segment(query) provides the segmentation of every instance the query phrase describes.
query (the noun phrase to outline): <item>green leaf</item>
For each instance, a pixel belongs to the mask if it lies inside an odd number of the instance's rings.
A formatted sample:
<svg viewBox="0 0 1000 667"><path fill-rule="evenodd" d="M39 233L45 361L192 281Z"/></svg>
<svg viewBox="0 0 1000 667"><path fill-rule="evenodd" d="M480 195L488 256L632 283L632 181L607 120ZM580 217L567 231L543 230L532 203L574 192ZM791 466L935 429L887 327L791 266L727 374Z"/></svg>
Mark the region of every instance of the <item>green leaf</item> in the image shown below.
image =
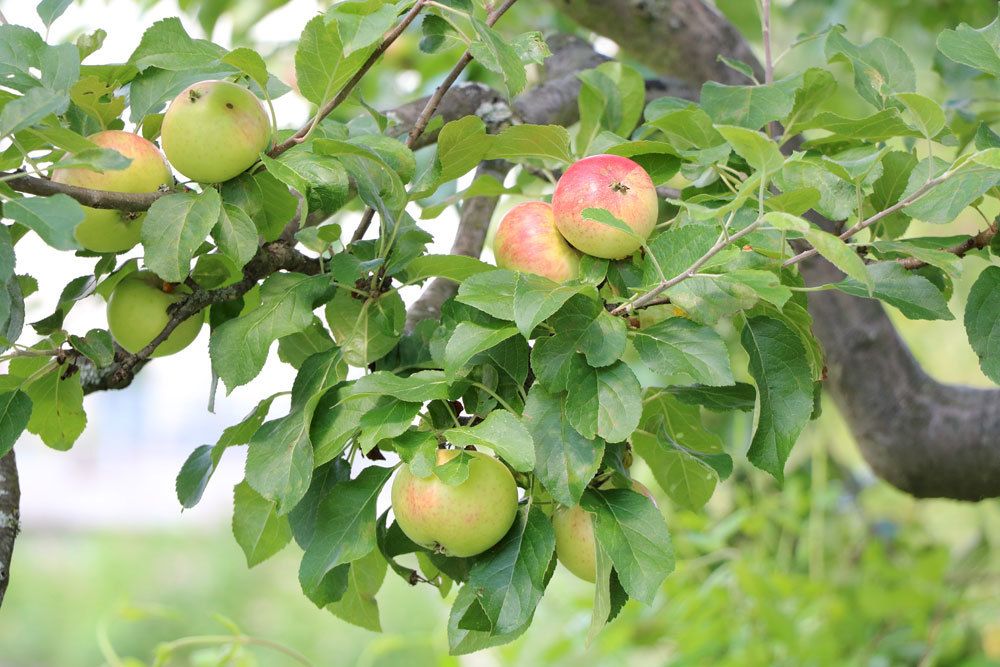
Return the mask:
<svg viewBox="0 0 1000 667"><path fill-rule="evenodd" d="M776 182L781 189L786 192L807 187L813 188L819 192L820 200L815 209L832 220L844 220L853 213L856 205L856 190L854 185L830 171L829 165L820 160L796 155L789 159L784 165L781 172L776 175Z"/></svg>
<svg viewBox="0 0 1000 667"><path fill-rule="evenodd" d="M335 485L318 506L315 533L305 550L299 573L300 584L307 595L319 589L324 579L334 568L363 558L376 547L375 524L376 503L379 493L394 469L377 466L369 466L362 471L356 479Z"/></svg>
<svg viewBox="0 0 1000 667"><path fill-rule="evenodd" d="M729 387L705 387L701 386L685 387L672 387L667 390L684 403L703 406L717 412L727 412L735 410L746 412L753 411L755 407L756 391L752 385L745 383L739 383Z"/></svg>
<svg viewBox="0 0 1000 667"><path fill-rule="evenodd" d="M508 270L495 270L474 275L463 281L459 289L456 301L471 306L500 319L510 321L515 321L514 296L519 274Z"/></svg>
<svg viewBox="0 0 1000 667"><path fill-rule="evenodd" d="M765 222L780 230L798 232L825 258L846 274L855 280L866 285L870 295L874 287L873 280L869 275L865 264L858 254L842 240L836 236L814 226L802 218L779 212L771 212L764 215Z"/></svg>
<svg viewBox="0 0 1000 667"><path fill-rule="evenodd" d="M813 381L805 350L797 334L781 321L770 317L759 316L748 320L741 336L741 342L749 357L749 371L757 386L759 405L756 428L747 456L751 463L782 481L784 465L793 446L813 411Z"/></svg>
<svg viewBox="0 0 1000 667"><path fill-rule="evenodd" d="M500 635L516 631L531 620L547 584L547 573L555 551L555 535L551 522L539 508L530 505L519 511L513 526L501 542L475 561L470 571L468 581L463 588L470 588L478 604L472 607L473 613L481 614L491 634ZM462 627L470 611L466 609L457 627ZM453 613L462 609L456 605Z"/></svg>
<svg viewBox="0 0 1000 667"><path fill-rule="evenodd" d="M791 112L795 99L793 95L801 79L796 75L771 84L738 86L725 85L713 82L707 82L703 85L700 98L700 104L716 124L733 125L753 130L758 130L771 121L779 120Z"/></svg>
<svg viewBox="0 0 1000 667"><path fill-rule="evenodd" d="M437 439L433 433L429 432L410 429L392 439L393 450L399 455L401 460L408 465L414 476L421 478L426 478L433 474L433 470L436 466L438 443Z"/></svg>
<svg viewBox="0 0 1000 667"><path fill-rule="evenodd" d="M607 366L620 359L624 352L627 340L624 320L611 315L598 303L586 297L578 295L570 299L549 321L556 333L553 337L541 339L536 342L532 357L532 363L536 373L552 390L561 391L567 389L566 381L567 365L576 352L585 355L588 364L594 367Z"/></svg>
<svg viewBox="0 0 1000 667"><path fill-rule="evenodd" d="M712 328L694 323L686 319L674 317L650 326L632 331L632 340L643 361L656 373L671 376L680 376L689 382L713 386L730 385L734 383L729 356L724 341Z"/></svg>
<svg viewBox="0 0 1000 667"><path fill-rule="evenodd" d="M357 442L362 452L366 454L371 451L383 440L393 438L402 434L410 427L421 408L421 402L408 402L386 396L381 398L376 405L361 416L358 424L361 430Z"/></svg>
<svg viewBox="0 0 1000 667"><path fill-rule="evenodd" d="M170 282L182 282L189 274L191 261L201 244L220 219L222 204L218 191L208 188L198 195L184 194L172 194L157 199L150 208L142 225L141 237L145 252L144 257L146 266L164 280Z"/></svg>
<svg viewBox="0 0 1000 667"><path fill-rule="evenodd" d="M444 353L444 369L447 375L452 376L456 375L476 354L492 348L518 333L517 328L510 326L485 326L472 322L466 321L458 324L448 341Z"/></svg>
<svg viewBox="0 0 1000 667"><path fill-rule="evenodd" d="M829 131L837 138L845 138L855 141L865 140L870 141L884 141L895 137L920 136L919 132L910 128L905 122L896 108L888 108L865 117L857 118L847 118L831 112L824 112L817 115L810 121L796 126L794 130L821 129Z"/></svg>
<svg viewBox="0 0 1000 667"><path fill-rule="evenodd" d="M523 419L534 441L536 461L535 472L539 480L558 503L571 507L578 503L587 485L597 472L603 456L604 442L600 439L586 439L570 426L566 413L566 396L549 393L537 382L531 387L523 413Z"/></svg>
<svg viewBox="0 0 1000 667"><path fill-rule="evenodd" d="M437 164L441 170L434 182L442 183L456 179L474 169L483 159L494 137L487 136L485 123L477 116L470 115L448 123L439 132L437 146Z"/></svg>
<svg viewBox="0 0 1000 667"><path fill-rule="evenodd" d="M32 402L28 395L19 389L0 394L0 457L5 456L12 448L29 423L32 412Z"/></svg>
<svg viewBox="0 0 1000 667"><path fill-rule="evenodd" d="M332 98L343 86L368 56L367 50L358 50L347 57L343 57L344 47L336 21L328 22L322 15L317 15L307 23L300 37L295 55L295 67L298 85L302 95L311 102L319 106Z"/></svg>
<svg viewBox="0 0 1000 667"><path fill-rule="evenodd" d="M69 450L85 428L87 420L83 405L83 392L78 372L62 380L63 368L53 365L51 369L38 376L30 383L19 388L31 399L32 409L27 429L40 437L47 446L62 451ZM11 376L23 380L33 377L52 362L48 357L20 357L12 360L9 368Z"/></svg>
<svg viewBox="0 0 1000 667"><path fill-rule="evenodd" d="M363 367L382 357L395 347L403 332L406 314L404 305L398 292L389 292L375 299L357 298L349 289L339 288L325 310L326 318L335 341L341 346L346 361L353 366Z"/></svg>
<svg viewBox="0 0 1000 667"><path fill-rule="evenodd" d="M814 116L818 108L828 101L837 88L837 81L830 72L824 69L813 67L806 70L803 74L801 87L795 91L793 106L787 117L782 120L787 134L792 135L798 132L796 128L798 124L806 122Z"/></svg>
<svg viewBox="0 0 1000 667"><path fill-rule="evenodd" d="M460 255L436 255L430 254L417 257L407 265L405 274L403 277L406 283L415 283L430 277L442 277L458 282L462 282L474 275L494 270L496 268L476 258Z"/></svg>
<svg viewBox="0 0 1000 667"><path fill-rule="evenodd" d="M260 496L245 480L234 487L234 508L232 524L232 531L246 558L248 567L253 567L279 552L290 541L292 534L286 517L280 516L276 513L274 503Z"/></svg>
<svg viewBox="0 0 1000 667"><path fill-rule="evenodd" d="M458 486L465 482L469 476L469 467L472 457L469 453L462 451L457 455L442 464L433 466L433 474L438 477L441 481L450 486Z"/></svg>
<svg viewBox="0 0 1000 667"><path fill-rule="evenodd" d="M74 200L63 193L47 197L18 198L7 200L3 205L4 216L35 231L48 245L58 250L72 250L80 248L74 237L74 229L84 218L83 208Z"/></svg>
<svg viewBox="0 0 1000 667"><path fill-rule="evenodd" d="M276 393L260 401L243 420L226 428L220 436L216 444L220 449L239 445L247 444L255 432L260 428L268 413L273 402L280 394Z"/></svg>
<svg viewBox="0 0 1000 667"><path fill-rule="evenodd" d="M218 464L217 450L221 454L222 449L218 449L210 445L201 445L194 450L184 462L175 480L175 490L179 502L184 509L193 508L199 502L208 483Z"/></svg>
<svg viewBox="0 0 1000 667"><path fill-rule="evenodd" d="M269 76L265 62L262 56L254 50L244 47L239 47L226 54L221 60L225 63L235 67L255 81L262 90L267 88Z"/></svg>
<svg viewBox="0 0 1000 667"><path fill-rule="evenodd" d="M646 461L659 485L675 503L687 509L696 510L704 506L712 496L718 481L718 474L708 465L684 450L671 446L654 435L643 431L637 431L631 440L638 454Z"/></svg>
<svg viewBox="0 0 1000 667"><path fill-rule="evenodd" d="M381 632L378 603L375 597L382 585L387 569L387 561L376 547L367 555L351 563L348 573L348 581L347 588L340 600L330 603L327 607L334 615L354 625L376 632Z"/></svg>
<svg viewBox="0 0 1000 667"><path fill-rule="evenodd" d="M386 371L379 371L363 376L356 381L350 391L351 397L376 396L390 396L401 400L412 401L448 400L451 380L440 370L423 370L408 376L402 376Z"/></svg>
<svg viewBox="0 0 1000 667"><path fill-rule="evenodd" d="M492 137L492 141L487 144L486 159L509 159L517 162L527 158L549 160L564 164L572 162L573 158L570 148L568 131L563 126L553 125L538 125L523 124L509 126L499 134Z"/></svg>
<svg viewBox="0 0 1000 667"><path fill-rule="evenodd" d="M945 30L938 36L937 43L938 50L951 60L974 68L990 74L995 77L1000 77L1000 16L991 23L980 29L974 29L962 22L955 30Z"/></svg>
<svg viewBox="0 0 1000 667"><path fill-rule="evenodd" d="M225 204L220 208L218 220L212 230L212 234L216 241L221 252L228 257L239 267L243 267L256 253L258 246L258 234L257 229L253 222L243 210L231 204Z"/></svg>
<svg viewBox="0 0 1000 667"><path fill-rule="evenodd" d="M300 151L288 151L278 158L277 164L284 166L306 189L306 201L310 210L333 213L341 208L352 197L348 172L341 163L333 157Z"/></svg>
<svg viewBox="0 0 1000 667"><path fill-rule="evenodd" d="M776 143L760 132L732 125L717 125L716 130L723 135L728 143L733 147L734 151L746 160L748 164L756 170L772 175L776 174L782 167L784 159Z"/></svg>
<svg viewBox="0 0 1000 667"><path fill-rule="evenodd" d="M36 11L46 28L49 28L55 20L59 18L72 3L72 0L41 0L37 6Z"/></svg>
<svg viewBox="0 0 1000 667"><path fill-rule="evenodd" d="M825 43L825 52L828 59L840 59L849 62L853 66L855 88L863 98L878 108L886 108L894 93L914 91L916 87L916 75L914 65L902 47L892 40L885 37L878 37L861 46L855 45L843 37L840 30L831 30L827 35Z"/></svg>
<svg viewBox="0 0 1000 667"><path fill-rule="evenodd" d="M184 29L179 18L171 17L156 22L145 31L137 47L130 57L129 62L141 71L151 67L173 71L187 71L200 68L217 66L221 57L226 53L225 49L206 40L191 38Z"/></svg>
<svg viewBox="0 0 1000 667"><path fill-rule="evenodd" d="M979 358L982 371L993 381L1000 384L1000 306L996 297L1000 292L1000 267L989 266L980 275L972 287L966 308L964 323L971 346Z"/></svg>
<svg viewBox="0 0 1000 667"><path fill-rule="evenodd" d="M395 2L378 3L339 3L326 11L327 20L335 20L340 34L344 42L344 53L348 54L381 41L383 35L395 22L398 13L410 4Z"/></svg>
<svg viewBox="0 0 1000 667"><path fill-rule="evenodd" d="M92 329L83 337L70 335L68 341L72 347L92 361L97 368L102 368L110 365L114 360L114 346L112 338L109 332L102 329Z"/></svg>
<svg viewBox="0 0 1000 667"><path fill-rule="evenodd" d="M612 562L624 589L630 596L651 605L659 588L666 576L672 572L675 564L673 551L668 530L661 514L649 498L626 488L603 491L586 491L581 504L584 509L594 514L595 539L607 553Z"/></svg>
<svg viewBox="0 0 1000 667"><path fill-rule="evenodd" d="M949 320L954 318L943 295L929 280L918 274L907 270L893 260L866 265L874 284L873 297L898 308L908 319ZM861 297L870 297L867 288L851 277L832 286L846 293Z"/></svg>
<svg viewBox="0 0 1000 667"><path fill-rule="evenodd" d="M645 81L642 75L632 67L616 61L602 63L595 68L581 72L577 76L582 81L578 102L580 113L580 125L576 142L578 153L586 154L588 148L601 131L607 131L622 137L629 136L640 120L645 102Z"/></svg>
<svg viewBox="0 0 1000 667"><path fill-rule="evenodd" d="M527 83L526 70L517 52L509 42L484 22L472 16L472 25L479 39L469 44L469 50L477 61L487 69L502 75L510 97L514 97L522 92Z"/></svg>
<svg viewBox="0 0 1000 667"><path fill-rule="evenodd" d="M592 287L587 285L559 284L541 276L518 273L513 294L513 318L518 329L525 338L529 339L535 328L560 308L572 297L585 291L593 291Z"/></svg>
<svg viewBox="0 0 1000 667"><path fill-rule="evenodd" d="M281 516L290 512L305 494L309 487L314 466L313 448L310 439L310 429L311 411L293 410L289 415L264 423L250 439L246 463L246 481L261 496L274 503L276 512Z"/></svg>
<svg viewBox="0 0 1000 667"><path fill-rule="evenodd" d="M0 110L0 137L5 137L35 124L52 114L61 114L65 112L70 102L69 95L64 91L58 91L47 88L38 87L30 89L21 97L16 98L6 103Z"/></svg>
<svg viewBox="0 0 1000 667"><path fill-rule="evenodd" d="M592 368L577 357L571 367L568 384L572 389L567 396L566 415L572 425L580 434L589 439L599 436L609 442L621 442L629 437L638 424L642 409L641 392L639 383L631 369L623 361L601 368Z"/></svg>
<svg viewBox="0 0 1000 667"><path fill-rule="evenodd" d="M470 445L489 448L515 470L522 472L529 472L535 467L535 445L530 433L517 416L505 410L494 410L482 422L472 427L451 428L445 431L443 435L447 441L457 446L462 447Z"/></svg>
<svg viewBox="0 0 1000 667"><path fill-rule="evenodd" d="M349 385L342 385L327 392L319 402L314 413L310 431L310 438L314 447L315 465L321 465L337 457L344 449L349 441L359 431L361 418L374 408L380 400L378 396L373 396L349 399Z"/></svg>
<svg viewBox="0 0 1000 667"><path fill-rule="evenodd" d="M904 104L915 120L918 129L925 138L933 138L943 129L946 123L945 115L939 104L927 97L916 93L899 93L895 96Z"/></svg>
<svg viewBox="0 0 1000 667"><path fill-rule="evenodd" d="M933 224L946 224L955 220L962 211L990 189L1000 185L1000 169L992 169L976 164L972 164L958 170L944 182L937 185L919 199L905 208L904 212L916 219ZM906 198L922 187L929 178L940 175L950 168L949 163L934 157L932 166L927 159L922 160L914 167L905 190L901 198Z"/></svg>
<svg viewBox="0 0 1000 667"><path fill-rule="evenodd" d="M321 275L312 277L294 273L274 273L261 284L261 304L247 313L224 323L212 332L209 348L213 371L222 379L229 391L250 381L257 376L264 364L271 344L278 339L304 329L312 323L312 309L330 293L329 277Z"/></svg>
<svg viewBox="0 0 1000 667"><path fill-rule="evenodd" d="M645 432L689 451L704 455L720 454L724 451L722 439L715 433L707 429L702 422L700 407L684 403L669 391L658 390L644 399L643 415L640 424L640 429ZM753 409L752 403L748 408Z"/></svg>

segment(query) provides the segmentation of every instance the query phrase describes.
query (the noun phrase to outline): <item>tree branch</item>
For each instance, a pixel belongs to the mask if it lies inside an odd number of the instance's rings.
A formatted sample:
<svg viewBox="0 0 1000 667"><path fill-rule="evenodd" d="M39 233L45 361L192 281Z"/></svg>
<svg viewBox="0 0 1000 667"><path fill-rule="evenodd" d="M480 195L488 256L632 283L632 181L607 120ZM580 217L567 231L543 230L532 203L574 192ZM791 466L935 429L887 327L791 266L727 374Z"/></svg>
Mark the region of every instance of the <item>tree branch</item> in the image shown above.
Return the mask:
<svg viewBox="0 0 1000 667"><path fill-rule="evenodd" d="M998 224L1000 224L1000 215L987 229L964 241L944 249L945 251L963 258L965 254L974 249L982 249L988 247L998 231ZM922 261L916 258L910 257L897 260L905 269L912 270L922 268L928 266L927 262Z"/></svg>
<svg viewBox="0 0 1000 667"><path fill-rule="evenodd" d="M0 458L0 607L3 602L10 578L10 568L14 543L20 529L19 516L20 492L17 467L14 451L12 450Z"/></svg>
<svg viewBox="0 0 1000 667"><path fill-rule="evenodd" d="M20 192L40 196L48 196L58 194L66 194L85 206L102 209L114 209L130 212L141 212L146 210L158 199L175 191L165 190L148 193L124 193L89 189L56 182L46 178L29 175L22 170L11 172L0 172L0 178L7 178L6 183L13 189Z"/></svg>

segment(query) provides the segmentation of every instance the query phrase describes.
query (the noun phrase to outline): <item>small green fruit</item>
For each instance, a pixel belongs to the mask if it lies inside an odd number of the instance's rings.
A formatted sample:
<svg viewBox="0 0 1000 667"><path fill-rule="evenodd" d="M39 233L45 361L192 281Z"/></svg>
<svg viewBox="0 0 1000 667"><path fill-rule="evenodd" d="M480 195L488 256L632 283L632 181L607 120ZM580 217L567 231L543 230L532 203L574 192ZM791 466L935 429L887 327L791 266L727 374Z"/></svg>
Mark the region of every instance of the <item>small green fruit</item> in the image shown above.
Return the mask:
<svg viewBox="0 0 1000 667"><path fill-rule="evenodd" d="M161 131L162 144L168 160L182 174L192 180L204 183L217 183L229 180L246 170L256 162L260 153L268 147L271 137L271 126L267 114L258 98L246 88L230 82L209 80L194 84L183 91L172 101L164 116Z"/></svg>
<svg viewBox="0 0 1000 667"><path fill-rule="evenodd" d="M109 300L107 313L110 332L119 345L131 353L136 353L150 343L164 328L169 320L168 307L180 300L190 291L183 284L166 290L166 283L150 271L138 271L122 279L116 286ZM161 357L176 353L189 345L197 336L204 321L204 313L199 313L182 322L153 353L152 357Z"/></svg>
<svg viewBox="0 0 1000 667"><path fill-rule="evenodd" d="M498 460L480 452L470 452L469 477L459 485L450 486L434 475L424 478L413 475L408 466L403 466L396 474L391 490L392 506L396 521L405 534L417 544L457 557L468 557L482 553L500 541L513 524L517 509L517 487L509 470ZM459 455L460 450L450 449L437 451L437 462L439 466Z"/></svg>

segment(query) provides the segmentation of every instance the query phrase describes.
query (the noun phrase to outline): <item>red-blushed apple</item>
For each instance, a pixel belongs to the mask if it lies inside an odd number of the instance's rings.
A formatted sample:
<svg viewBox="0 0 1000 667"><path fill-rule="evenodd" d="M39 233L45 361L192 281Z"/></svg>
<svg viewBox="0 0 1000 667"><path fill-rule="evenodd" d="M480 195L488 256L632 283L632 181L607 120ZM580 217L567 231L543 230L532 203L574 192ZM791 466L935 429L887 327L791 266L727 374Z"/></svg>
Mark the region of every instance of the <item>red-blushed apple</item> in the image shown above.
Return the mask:
<svg viewBox="0 0 1000 667"><path fill-rule="evenodd" d="M396 474L391 491L391 502L396 521L407 536L418 544L451 556L462 557L474 556L492 547L507 533L514 521L517 509L517 488L511 472L499 460L480 452L467 451L470 456L468 478L458 485L450 486L433 474L424 478L416 477L405 464ZM441 465L458 456L461 450L439 448L436 462Z"/></svg>
<svg viewBox="0 0 1000 667"><path fill-rule="evenodd" d="M271 139L271 125L267 114L259 99L248 89L231 82L210 80L194 84L183 91L172 101L163 118L161 136L164 151L172 166L189 179L204 183L218 183L234 178L256 162L260 152L267 148Z"/></svg>
<svg viewBox="0 0 1000 667"><path fill-rule="evenodd" d="M552 519L556 540L556 554L559 562L577 577L592 583L596 581L596 546L592 515L578 505L570 508L558 507L553 514ZM631 489L647 497L656 505L656 501L651 492L645 485L633 480Z"/></svg>
<svg viewBox="0 0 1000 667"><path fill-rule="evenodd" d="M552 519L555 535L557 558L562 565L579 578L592 583L596 581L596 548L593 524L593 515L578 505L570 508L560 507L554 513Z"/></svg>
<svg viewBox="0 0 1000 667"><path fill-rule="evenodd" d="M569 167L558 181L552 201L553 212L558 229L568 242L582 252L600 258L621 259L636 251L651 233L656 224L658 212L658 200L654 184L645 170L638 164L628 158L612 155L596 155L580 160ZM596 221L584 219L583 211L589 208L605 209L632 229L635 236Z"/></svg>
<svg viewBox="0 0 1000 667"><path fill-rule="evenodd" d="M153 143L138 135L122 131L110 130L96 133L89 137L90 141L100 148L112 149L133 161L123 170L99 172L86 169L56 169L51 176L54 182L91 189L127 193L155 192L162 186L171 186L174 180L164 157ZM81 247L94 252L125 252L139 243L143 214L106 209L84 207L84 220L74 229L74 235Z"/></svg>
<svg viewBox="0 0 1000 667"><path fill-rule="evenodd" d="M168 307L185 297L191 291L185 286L166 283L150 271L137 271L125 277L115 286L108 303L107 314L109 329L114 339L127 351L135 353L142 349L161 333L169 320ZM197 336L204 321L204 313L200 312L185 320L157 347L151 356L160 357L176 353L189 345Z"/></svg>
<svg viewBox="0 0 1000 667"><path fill-rule="evenodd" d="M569 245L557 230L551 206L544 202L526 202L517 205L508 211L501 221L494 238L494 253L498 267L540 275L556 282L561 282L579 277L580 253Z"/></svg>

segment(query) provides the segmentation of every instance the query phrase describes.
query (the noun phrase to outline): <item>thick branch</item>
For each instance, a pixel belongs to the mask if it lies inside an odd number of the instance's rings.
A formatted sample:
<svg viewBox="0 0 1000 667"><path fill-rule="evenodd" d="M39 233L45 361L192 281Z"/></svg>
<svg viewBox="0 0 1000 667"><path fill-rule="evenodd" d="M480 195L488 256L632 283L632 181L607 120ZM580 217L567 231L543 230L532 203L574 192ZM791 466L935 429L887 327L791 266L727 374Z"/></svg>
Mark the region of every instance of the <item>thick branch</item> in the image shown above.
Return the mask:
<svg viewBox="0 0 1000 667"><path fill-rule="evenodd" d="M478 258L482 251L491 220L498 202L499 197L475 197L464 202L456 235L451 251L453 255L464 255ZM416 302L408 309L406 326L409 332L422 320L439 317L441 307L446 301L457 293L458 285L453 281L437 277L427 287ZM489 161L481 164L475 176L491 176L502 182L510 168L510 164L500 161Z"/></svg>
<svg viewBox="0 0 1000 667"><path fill-rule="evenodd" d="M102 209L116 209L131 212L139 212L147 210L157 199L172 192L168 190L149 193L124 193L89 189L56 182L46 178L19 172L0 172L0 177L8 177L20 174L6 181L7 185L19 192L41 196L48 196L58 194L66 194L85 206Z"/></svg>
<svg viewBox="0 0 1000 667"><path fill-rule="evenodd" d="M11 562L14 543L20 528L19 515L20 490L15 455L13 449L0 459L0 604L1 606L9 583Z"/></svg>

